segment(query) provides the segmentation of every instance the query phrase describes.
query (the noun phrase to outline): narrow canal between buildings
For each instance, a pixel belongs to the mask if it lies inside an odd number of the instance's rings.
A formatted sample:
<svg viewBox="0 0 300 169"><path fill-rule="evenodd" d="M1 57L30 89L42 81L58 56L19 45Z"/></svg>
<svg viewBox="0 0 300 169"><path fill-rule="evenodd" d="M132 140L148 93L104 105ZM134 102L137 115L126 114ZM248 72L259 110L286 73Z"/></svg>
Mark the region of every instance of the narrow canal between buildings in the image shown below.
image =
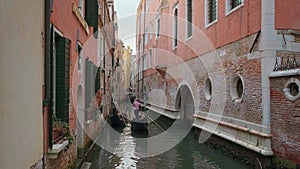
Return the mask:
<svg viewBox="0 0 300 169"><path fill-rule="evenodd" d="M137 145L136 138L152 137L161 133L161 128L165 129L172 125L172 121L164 117L161 117L155 120L156 123L150 123L148 126L148 132L132 132L129 125L122 129L117 129L120 133L119 137L107 130L103 130L100 132L107 132L105 139L110 141L114 154L103 149L97 144L93 147L85 161L92 163L90 167L92 169L107 169L116 168L121 169L125 168L152 169L166 169L164 168L189 169L195 168L204 169L239 169L250 168L244 165L240 162L227 156L220 151L210 147L206 144L199 144L197 138L194 133L194 129L192 129L184 139L178 144L167 152L156 156L143 158L139 158L136 153L138 148L142 148L148 145ZM160 127L157 126L158 123Z"/></svg>

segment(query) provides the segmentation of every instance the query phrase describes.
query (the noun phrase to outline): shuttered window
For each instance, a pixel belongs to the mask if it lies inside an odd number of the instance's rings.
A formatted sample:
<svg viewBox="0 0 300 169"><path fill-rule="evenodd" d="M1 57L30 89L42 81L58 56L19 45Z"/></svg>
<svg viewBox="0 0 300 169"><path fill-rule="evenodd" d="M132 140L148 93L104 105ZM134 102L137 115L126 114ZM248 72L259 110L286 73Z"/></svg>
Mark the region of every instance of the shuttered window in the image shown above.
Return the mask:
<svg viewBox="0 0 300 169"><path fill-rule="evenodd" d="M69 122L69 92L70 70L70 42L69 40L59 36L56 36L55 40L56 46L56 59L55 84L55 108L56 118L61 121L63 121L67 123Z"/></svg>
<svg viewBox="0 0 300 169"><path fill-rule="evenodd" d="M217 0L208 0L207 5L207 12L208 22L207 24L211 23L215 21L217 17Z"/></svg>
<svg viewBox="0 0 300 169"><path fill-rule="evenodd" d="M94 29L94 33L96 33L98 30L98 1L96 0L86 0L85 3L85 17L88 24L88 25L93 27ZM98 34L94 34L95 38L98 36L96 35Z"/></svg>
<svg viewBox="0 0 300 169"><path fill-rule="evenodd" d="M226 0L226 5L227 13L230 12L230 11L235 9L242 5L243 5L244 1L245 0Z"/></svg>
<svg viewBox="0 0 300 169"><path fill-rule="evenodd" d="M91 61L86 58L85 65L86 63L85 70L85 110L86 108L85 119L87 120L91 120L92 117L87 115L89 114L87 113L91 113L92 107L93 109L92 104L93 98L94 98L96 93L100 88L100 67L98 67Z"/></svg>
<svg viewBox="0 0 300 169"><path fill-rule="evenodd" d="M230 0L230 10L233 9L238 6L242 4L242 0Z"/></svg>
<svg viewBox="0 0 300 169"><path fill-rule="evenodd" d="M85 107L86 111L88 111L92 102L92 90L93 92L92 85L93 69L93 67L92 62L87 59L89 58L86 58L85 65L86 63L85 70ZM86 115L86 120L89 120L87 116Z"/></svg>
<svg viewBox="0 0 300 169"><path fill-rule="evenodd" d="M96 70L95 73L95 93L97 93L97 92L100 88L100 67L97 67L95 64L94 66L94 70Z"/></svg>

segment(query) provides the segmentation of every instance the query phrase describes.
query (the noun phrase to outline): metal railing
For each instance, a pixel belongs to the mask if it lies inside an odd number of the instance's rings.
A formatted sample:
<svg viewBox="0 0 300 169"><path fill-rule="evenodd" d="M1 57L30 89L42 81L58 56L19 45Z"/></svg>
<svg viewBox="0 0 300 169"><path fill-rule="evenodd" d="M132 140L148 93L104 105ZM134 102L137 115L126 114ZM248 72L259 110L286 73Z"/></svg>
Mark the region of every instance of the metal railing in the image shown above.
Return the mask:
<svg viewBox="0 0 300 169"><path fill-rule="evenodd" d="M276 57L276 60L273 71L279 71L295 69L300 68L300 56L296 56L296 55L295 53L292 57L288 55L287 57Z"/></svg>

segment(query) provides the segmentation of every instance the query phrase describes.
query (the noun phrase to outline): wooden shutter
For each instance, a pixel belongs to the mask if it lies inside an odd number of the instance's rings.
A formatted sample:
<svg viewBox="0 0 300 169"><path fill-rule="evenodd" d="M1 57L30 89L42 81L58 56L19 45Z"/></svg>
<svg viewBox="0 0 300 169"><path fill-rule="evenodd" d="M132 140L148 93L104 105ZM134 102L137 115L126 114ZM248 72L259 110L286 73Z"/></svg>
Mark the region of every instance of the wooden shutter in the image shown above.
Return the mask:
<svg viewBox="0 0 300 169"><path fill-rule="evenodd" d="M188 5L187 9L188 11L187 15L188 19L188 25L187 32L188 30L187 37L190 37L192 34L192 25L193 27L192 21L193 23L192 16L192 3L193 1L192 0L188 0Z"/></svg>
<svg viewBox="0 0 300 169"><path fill-rule="evenodd" d="M216 20L217 10L217 1L215 0L209 0L208 12L209 22L207 23L210 23Z"/></svg>
<svg viewBox="0 0 300 169"><path fill-rule="evenodd" d="M86 60L85 65L86 63L85 70L85 106L87 111L89 107L89 104L90 106L92 100L91 95L91 81L92 77L91 66L92 65L90 61L89 61L87 57Z"/></svg>
<svg viewBox="0 0 300 169"><path fill-rule="evenodd" d="M69 121L69 90L70 70L70 42L69 40L62 37L56 36L56 88L56 101L55 99L56 105L56 116L58 120L65 121L67 124Z"/></svg>
<svg viewBox="0 0 300 169"><path fill-rule="evenodd" d="M89 26L92 26L94 29L94 33L98 31L98 1L96 0L86 0L85 3L85 18ZM95 38L97 38L97 34L94 34Z"/></svg>
<svg viewBox="0 0 300 169"><path fill-rule="evenodd" d="M94 70L96 70L95 75L96 76L95 79L95 94L100 88L100 67L94 66Z"/></svg>

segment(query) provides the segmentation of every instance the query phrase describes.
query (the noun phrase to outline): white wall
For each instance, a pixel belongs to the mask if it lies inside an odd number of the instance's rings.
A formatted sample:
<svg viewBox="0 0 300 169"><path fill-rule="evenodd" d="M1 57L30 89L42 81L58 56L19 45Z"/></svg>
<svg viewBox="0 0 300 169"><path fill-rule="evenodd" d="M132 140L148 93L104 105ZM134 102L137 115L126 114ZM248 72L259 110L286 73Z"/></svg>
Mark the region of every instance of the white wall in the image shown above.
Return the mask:
<svg viewBox="0 0 300 169"><path fill-rule="evenodd" d="M43 148L42 115L42 93L43 73L44 59L43 42L44 22L44 1L38 0L0 0L0 78L0 168L3 169L17 169L30 168L30 166L42 159Z"/></svg>

